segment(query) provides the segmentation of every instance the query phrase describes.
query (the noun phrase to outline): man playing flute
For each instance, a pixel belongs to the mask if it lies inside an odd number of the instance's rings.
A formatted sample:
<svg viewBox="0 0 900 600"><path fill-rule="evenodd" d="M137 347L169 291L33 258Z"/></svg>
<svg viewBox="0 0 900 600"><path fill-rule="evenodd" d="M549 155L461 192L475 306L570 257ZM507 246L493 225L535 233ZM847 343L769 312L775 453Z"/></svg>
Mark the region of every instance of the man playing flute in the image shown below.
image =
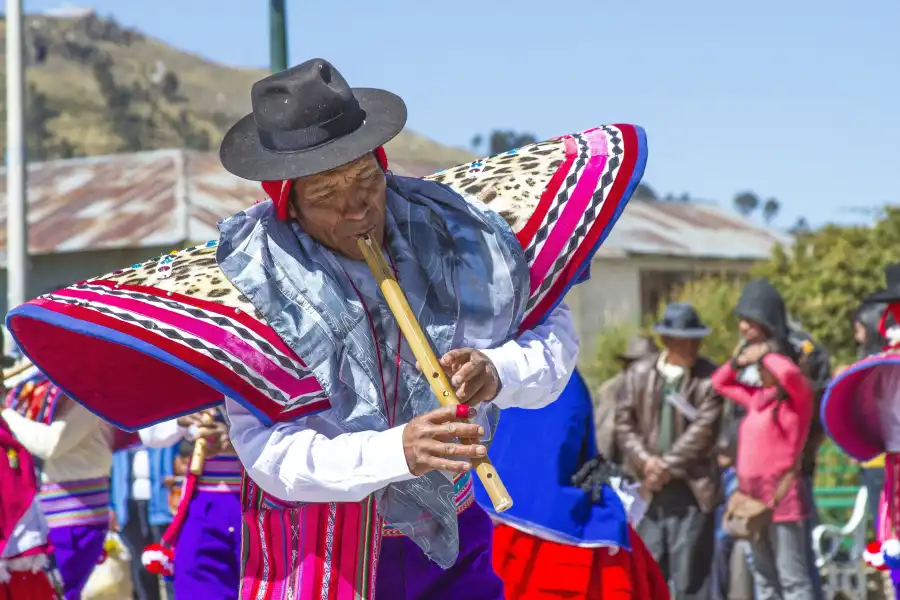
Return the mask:
<svg viewBox="0 0 900 600"><path fill-rule="evenodd" d="M382 147L403 129L407 111L401 98L384 90L350 87L335 67L319 58L262 79L251 88L252 111L226 134L219 153L224 168L241 178L260 182L270 198L219 223L220 239L62 289L12 310L7 323L22 348L80 402L124 429L144 427L212 406L225 396L231 442L244 468L242 599L402 600L458 598L500 600L504 589L491 564L491 522L473 500L473 473L498 493L499 478L484 461L500 410L507 407L539 408L552 402L568 384L579 349L569 310L561 301L569 287L587 278L587 266L642 178L647 142L641 129L631 125L605 126L531 145L419 179L393 176ZM398 309L397 282L410 306ZM59 351L79 347L77 362ZM376 283L376 271L397 281ZM113 370L120 378L93 376Z"/></svg>
<svg viewBox="0 0 900 600"><path fill-rule="evenodd" d="M311 503L357 503L372 495L397 507L386 512L411 515L403 527L389 518L383 535L374 598L387 600L460 598L501 600L503 584L492 568L492 523L473 499L471 462L457 459L485 456L484 437L490 421L466 422L471 414L512 406L536 409L553 401L565 387L577 359L578 343L567 307L560 305L544 324L511 340L503 321L511 318L523 283L506 266L502 238L489 218L437 184L387 177L382 145L402 130L407 112L400 98L381 90L350 90L334 67L323 61L310 61L254 85L254 118L240 122L226 137L222 147L223 164L238 176L267 182L274 203L261 205L226 224L220 246L248 256L260 251L251 232L272 219L280 219L296 236L294 250L305 263L318 265L315 272L302 272L303 279L327 274L335 289L327 292L360 309L373 344L365 358L377 364L375 385L352 386L358 375L342 356L333 355L335 379L331 397L342 396L367 426L348 427L334 408L268 427L241 405L226 399L233 444L254 484L281 501ZM358 238L369 233L381 246L410 299L445 336L451 349L440 360L464 409L438 408L429 388L414 386L420 377L406 341L359 251ZM356 132L338 136L318 150L272 152L280 144L255 130L265 122L288 138L293 130L347 117L359 104L366 120ZM265 561L251 559L245 572L244 588L255 588L268 576ZM241 276L265 279L268 266L248 263ZM467 297L460 297L445 283L466 278ZM465 228L464 239L451 241L456 228ZM303 322L306 316L295 309L290 318ZM274 568L292 578L285 565ZM353 398L368 395L362 403Z"/></svg>

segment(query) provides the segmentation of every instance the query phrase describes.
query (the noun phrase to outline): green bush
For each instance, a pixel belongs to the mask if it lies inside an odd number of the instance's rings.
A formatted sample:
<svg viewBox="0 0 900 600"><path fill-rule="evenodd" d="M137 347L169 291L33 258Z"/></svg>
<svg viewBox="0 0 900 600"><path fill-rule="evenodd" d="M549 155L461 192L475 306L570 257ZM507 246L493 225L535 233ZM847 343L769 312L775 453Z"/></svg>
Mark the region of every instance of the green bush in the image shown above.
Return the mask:
<svg viewBox="0 0 900 600"><path fill-rule="evenodd" d="M776 248L771 259L756 266L753 271L754 276L766 277L779 289L793 318L829 351L835 364L852 362L856 354L851 318L863 297L884 286L883 270L886 265L898 261L896 250L900 241L900 208L888 207L873 227L854 226L850 227L828 226L816 232L800 235L789 252L782 248Z"/></svg>
<svg viewBox="0 0 900 600"><path fill-rule="evenodd" d="M606 328L598 337L594 350L594 358L581 371L591 389L596 389L600 384L616 375L622 367L616 356L624 352L631 337L639 332L639 328L626 324L618 324Z"/></svg>

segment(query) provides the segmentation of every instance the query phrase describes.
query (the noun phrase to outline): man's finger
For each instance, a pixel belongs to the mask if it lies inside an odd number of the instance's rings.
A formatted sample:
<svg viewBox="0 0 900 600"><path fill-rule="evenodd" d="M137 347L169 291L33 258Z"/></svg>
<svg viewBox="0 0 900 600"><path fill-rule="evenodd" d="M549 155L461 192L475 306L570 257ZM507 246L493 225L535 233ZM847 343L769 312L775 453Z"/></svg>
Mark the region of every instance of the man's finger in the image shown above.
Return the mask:
<svg viewBox="0 0 900 600"><path fill-rule="evenodd" d="M491 393L491 387L485 381L478 391L472 395L472 397L468 399L466 403L472 406L477 406L485 402L488 402L492 400Z"/></svg>
<svg viewBox="0 0 900 600"><path fill-rule="evenodd" d="M472 467L471 462L464 460L452 460L444 458L430 457L423 457L420 463L425 465L431 470L437 470L455 473L464 473L470 471Z"/></svg>
<svg viewBox="0 0 900 600"><path fill-rule="evenodd" d="M448 442L439 442L435 440L431 440L423 443L420 447L428 454L435 457L464 458L473 458L485 456L487 451L486 447L480 444L467 444Z"/></svg>
<svg viewBox="0 0 900 600"><path fill-rule="evenodd" d="M453 421L461 422L462 419L457 415L457 409L454 405L449 407L443 407L422 415L429 424L437 425ZM475 409L469 407L469 418L474 417L476 413Z"/></svg>
<svg viewBox="0 0 900 600"><path fill-rule="evenodd" d="M476 424L453 422L431 427L426 433L434 439L442 441L447 441L458 438L461 439L467 439L480 438L483 434L483 427Z"/></svg>
<svg viewBox="0 0 900 600"><path fill-rule="evenodd" d="M485 386L485 381L483 377L472 379L465 382L456 390L458 400L462 403L468 405L476 404L475 401L481 391Z"/></svg>
<svg viewBox="0 0 900 600"><path fill-rule="evenodd" d="M467 348L462 349L455 349L448 352L441 357L440 362L441 366L446 368L461 364L467 363L472 352L472 350Z"/></svg>
<svg viewBox="0 0 900 600"><path fill-rule="evenodd" d="M484 372L485 368L483 363L477 363L470 361L462 365L453 375L451 379L451 385L457 390L462 384Z"/></svg>

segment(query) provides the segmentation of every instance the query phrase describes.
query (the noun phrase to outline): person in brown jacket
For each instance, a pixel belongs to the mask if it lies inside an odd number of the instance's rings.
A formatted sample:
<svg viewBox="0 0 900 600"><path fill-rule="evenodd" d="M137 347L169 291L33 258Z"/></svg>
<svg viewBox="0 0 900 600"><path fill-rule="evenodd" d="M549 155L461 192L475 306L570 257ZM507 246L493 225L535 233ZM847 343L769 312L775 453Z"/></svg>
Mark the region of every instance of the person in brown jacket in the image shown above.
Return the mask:
<svg viewBox="0 0 900 600"><path fill-rule="evenodd" d="M714 448L719 433L723 402L711 386L710 378L717 365L698 355L702 339L710 333L691 304L674 302L667 307L662 320L654 328L661 338L665 350L635 361L627 371L617 399L616 416L616 437L625 468L641 482L650 500L648 510L638 526L638 532L672 585L674 600L707 600L709 593L709 577L714 545L714 510L719 500L720 486Z"/></svg>
<svg viewBox="0 0 900 600"><path fill-rule="evenodd" d="M605 458L617 464L621 464L621 454L618 450L616 442L615 421L616 400L619 390L624 383L625 373L629 366L638 359L658 352L659 348L652 338L644 336L635 336L630 341L625 351L616 357L621 367L620 372L600 385L594 396L594 428L598 452Z"/></svg>

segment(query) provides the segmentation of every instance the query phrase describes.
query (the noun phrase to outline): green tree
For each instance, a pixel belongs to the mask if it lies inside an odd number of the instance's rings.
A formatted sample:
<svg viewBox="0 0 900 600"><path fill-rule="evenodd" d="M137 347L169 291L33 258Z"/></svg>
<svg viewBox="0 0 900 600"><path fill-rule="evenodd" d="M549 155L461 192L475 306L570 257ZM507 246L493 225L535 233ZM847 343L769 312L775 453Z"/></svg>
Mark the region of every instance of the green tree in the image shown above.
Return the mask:
<svg viewBox="0 0 900 600"><path fill-rule="evenodd" d="M883 286L883 267L896 260L895 250L900 242L900 209L889 207L873 227L851 226L829 226L815 232L801 232L790 250L777 246L771 259L753 268L753 275L768 278L781 292L791 316L802 324L803 328L827 348L836 362L851 362L856 354L851 321L852 315L863 297Z"/></svg>
<svg viewBox="0 0 900 600"><path fill-rule="evenodd" d="M616 324L604 329L597 339L594 348L594 358L584 366L581 370L591 389L596 389L600 384L616 375L622 367L617 356L626 350L630 338L642 330L634 325L626 324Z"/></svg>
<svg viewBox="0 0 900 600"><path fill-rule="evenodd" d="M780 211L780 204L778 200L774 198L769 198L764 202L762 209L763 218L767 224L771 223Z"/></svg>
<svg viewBox="0 0 900 600"><path fill-rule="evenodd" d="M734 199L734 206L739 213L745 217L749 217L759 207L760 203L759 199L753 192L744 192L737 195Z"/></svg>

